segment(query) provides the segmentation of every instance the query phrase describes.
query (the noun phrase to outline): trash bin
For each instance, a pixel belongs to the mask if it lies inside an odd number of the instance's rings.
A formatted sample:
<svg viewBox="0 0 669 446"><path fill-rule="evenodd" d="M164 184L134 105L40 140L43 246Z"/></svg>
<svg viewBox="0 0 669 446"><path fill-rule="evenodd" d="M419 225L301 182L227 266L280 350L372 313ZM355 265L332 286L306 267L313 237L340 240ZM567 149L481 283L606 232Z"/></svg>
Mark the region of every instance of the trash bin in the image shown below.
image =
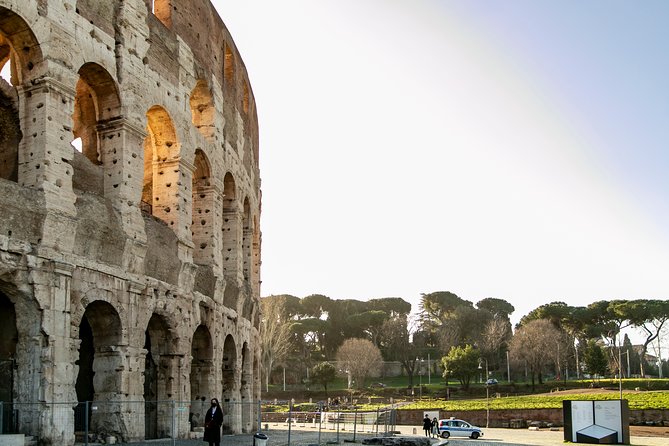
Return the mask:
<svg viewBox="0 0 669 446"><path fill-rule="evenodd" d="M262 433L258 432L254 434L253 439L253 445L256 446L266 446L268 439L267 435L266 435Z"/></svg>

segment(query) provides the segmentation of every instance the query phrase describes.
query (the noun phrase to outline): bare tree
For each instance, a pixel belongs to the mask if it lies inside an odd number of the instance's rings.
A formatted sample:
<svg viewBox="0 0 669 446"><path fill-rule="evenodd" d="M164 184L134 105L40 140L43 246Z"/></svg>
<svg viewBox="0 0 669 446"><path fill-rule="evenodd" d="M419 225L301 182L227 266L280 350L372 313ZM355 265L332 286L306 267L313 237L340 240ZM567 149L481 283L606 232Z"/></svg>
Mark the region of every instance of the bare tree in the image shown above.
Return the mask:
<svg viewBox="0 0 669 446"><path fill-rule="evenodd" d="M483 354L486 358L497 366L499 361L499 354L503 347L508 343L511 338L511 325L508 319L497 317L493 317L483 328L481 335L480 348Z"/></svg>
<svg viewBox="0 0 669 446"><path fill-rule="evenodd" d="M269 377L275 365L283 361L291 350L292 322L286 315L286 303L283 296L272 296L261 299L261 315L260 338L262 353L262 363L263 373L265 380L265 390L268 391Z"/></svg>
<svg viewBox="0 0 669 446"><path fill-rule="evenodd" d="M526 363L531 375L532 389L534 392L535 382L535 378L537 375L540 384L542 381L541 373L546 365L554 364L557 353L557 347L563 340L562 334L550 321L543 319L539 319L528 322L517 330L512 339L510 346L510 355L517 361Z"/></svg>
<svg viewBox="0 0 669 446"><path fill-rule="evenodd" d="M383 359L379 348L367 339L353 338L345 341L339 348L336 355L337 360L342 368L354 379L357 387L363 386L366 378L372 376L378 376L381 370Z"/></svg>

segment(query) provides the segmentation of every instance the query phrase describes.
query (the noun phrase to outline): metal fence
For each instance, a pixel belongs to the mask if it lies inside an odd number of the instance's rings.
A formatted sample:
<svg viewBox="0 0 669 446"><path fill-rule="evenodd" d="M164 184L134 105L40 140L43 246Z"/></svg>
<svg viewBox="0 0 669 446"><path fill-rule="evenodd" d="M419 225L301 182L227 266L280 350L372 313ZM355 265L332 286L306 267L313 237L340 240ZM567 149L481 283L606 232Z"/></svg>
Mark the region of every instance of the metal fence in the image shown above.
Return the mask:
<svg viewBox="0 0 669 446"><path fill-rule="evenodd" d="M153 446L187 446L202 445L204 418L209 406L209 400L186 401L102 401L71 403L17 403L0 402L0 434L22 434L32 438L32 443L69 444L87 445L101 443L149 444ZM292 404L287 412L263 412L261 401L249 402L220 402L224 412L222 435L241 434L223 439L222 443L231 446L238 444L254 444L252 433L262 431L270 436L270 444L291 446L336 444L346 442L359 442L366 437L385 434L396 430L396 411L394 406L372 411L346 410L328 410L320 403L313 412L293 411Z"/></svg>
<svg viewBox="0 0 669 446"><path fill-rule="evenodd" d="M346 410L333 410L325 411L321 404L315 412L292 411L292 404L288 412L265 412L261 413L262 421L262 428L266 430L287 430L287 438L283 443L289 445L338 444L344 442L360 442L362 438L379 435L385 435L396 430L396 409L392 406L372 411Z"/></svg>
<svg viewBox="0 0 669 446"><path fill-rule="evenodd" d="M188 443L190 439L202 442L204 418L209 407L209 400L188 401L190 402L168 401L104 401L69 403L38 403L0 402L0 434L23 434L40 442L71 444L73 439L78 444L123 442L124 443L142 443L150 439L152 445L171 445ZM252 402L220 402L225 415L221 434L248 433L256 431L261 423L260 401Z"/></svg>

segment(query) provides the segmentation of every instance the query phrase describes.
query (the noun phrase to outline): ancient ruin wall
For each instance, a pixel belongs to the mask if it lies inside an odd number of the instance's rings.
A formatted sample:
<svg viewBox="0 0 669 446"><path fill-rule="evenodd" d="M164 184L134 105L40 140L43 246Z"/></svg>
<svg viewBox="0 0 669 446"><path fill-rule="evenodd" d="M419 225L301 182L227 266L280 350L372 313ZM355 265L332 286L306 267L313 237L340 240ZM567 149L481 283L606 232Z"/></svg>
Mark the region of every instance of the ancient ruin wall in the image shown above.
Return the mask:
<svg viewBox="0 0 669 446"><path fill-rule="evenodd" d="M73 444L77 429L74 406L77 401L105 402L93 416L90 427L129 441L171 435L170 428L150 401L190 401L219 397L226 408L225 431L250 432L254 427L252 402L260 397L259 373L260 195L258 124L254 97L245 66L225 25L208 0L0 0L0 66L9 78L0 80L0 324L5 335L0 343L0 400L26 404L17 424L20 431L38 437L43 444ZM140 411L127 411L129 402L145 402ZM191 411L194 424L203 416L193 404Z"/></svg>

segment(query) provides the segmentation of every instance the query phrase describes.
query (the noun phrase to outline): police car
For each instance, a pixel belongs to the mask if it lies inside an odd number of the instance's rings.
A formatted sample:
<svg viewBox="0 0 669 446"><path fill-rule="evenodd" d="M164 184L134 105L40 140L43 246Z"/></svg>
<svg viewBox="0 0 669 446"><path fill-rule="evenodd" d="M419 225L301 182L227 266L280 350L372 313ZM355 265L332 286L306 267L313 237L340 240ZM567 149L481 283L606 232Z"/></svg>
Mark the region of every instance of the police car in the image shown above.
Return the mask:
<svg viewBox="0 0 669 446"><path fill-rule="evenodd" d="M451 436L458 436L469 437L473 439L476 439L484 435L480 427L474 426L467 422L459 419L450 418L439 420L439 433L442 438L448 438Z"/></svg>

